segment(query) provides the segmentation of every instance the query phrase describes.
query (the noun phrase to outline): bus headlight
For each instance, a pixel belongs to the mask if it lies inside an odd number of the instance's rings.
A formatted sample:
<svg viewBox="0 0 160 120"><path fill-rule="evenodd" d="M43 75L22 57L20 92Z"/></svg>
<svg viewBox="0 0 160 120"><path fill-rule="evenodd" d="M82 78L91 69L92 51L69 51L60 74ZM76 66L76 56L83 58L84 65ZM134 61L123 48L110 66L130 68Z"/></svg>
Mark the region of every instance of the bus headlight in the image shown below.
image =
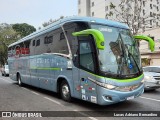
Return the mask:
<svg viewBox="0 0 160 120"><path fill-rule="evenodd" d="M117 87L109 84L105 84L105 88L109 89L113 89Z"/></svg>
<svg viewBox="0 0 160 120"><path fill-rule="evenodd" d="M108 89L112 89L116 88L116 86L109 84L98 82L97 81L97 85L101 86Z"/></svg>

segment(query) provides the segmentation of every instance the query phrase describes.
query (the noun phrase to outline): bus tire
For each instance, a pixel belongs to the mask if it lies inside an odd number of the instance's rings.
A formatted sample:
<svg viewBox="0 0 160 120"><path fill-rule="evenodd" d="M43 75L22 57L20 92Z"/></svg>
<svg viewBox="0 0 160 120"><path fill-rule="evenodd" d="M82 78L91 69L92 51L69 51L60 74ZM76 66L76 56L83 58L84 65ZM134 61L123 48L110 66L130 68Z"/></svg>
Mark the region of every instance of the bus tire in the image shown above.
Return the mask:
<svg viewBox="0 0 160 120"><path fill-rule="evenodd" d="M61 83L60 88L60 94L62 99L69 102L71 101L71 97L70 88L68 84L64 79Z"/></svg>
<svg viewBox="0 0 160 120"><path fill-rule="evenodd" d="M5 72L4 74L5 78L7 76Z"/></svg>
<svg viewBox="0 0 160 120"><path fill-rule="evenodd" d="M18 85L21 86L22 86L21 76L18 74L17 77Z"/></svg>

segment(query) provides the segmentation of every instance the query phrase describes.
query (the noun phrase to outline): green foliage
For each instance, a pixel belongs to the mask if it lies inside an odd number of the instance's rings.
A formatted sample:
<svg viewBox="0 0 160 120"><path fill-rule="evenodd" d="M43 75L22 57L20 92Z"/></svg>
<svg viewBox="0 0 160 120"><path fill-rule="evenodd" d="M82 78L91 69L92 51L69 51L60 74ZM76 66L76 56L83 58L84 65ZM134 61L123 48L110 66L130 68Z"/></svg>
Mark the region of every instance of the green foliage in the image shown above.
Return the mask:
<svg viewBox="0 0 160 120"><path fill-rule="evenodd" d="M8 47L7 46L12 43L16 41L17 37L17 33L12 29L12 26L6 23L2 23L1 25L0 23L0 65L4 65L7 61L7 51Z"/></svg>
<svg viewBox="0 0 160 120"><path fill-rule="evenodd" d="M115 9L116 7L111 1L110 4L110 9Z"/></svg>
<svg viewBox="0 0 160 120"><path fill-rule="evenodd" d="M146 15L143 15L143 6L144 2L146 5L147 1L143 0L121 0L119 4L115 6L113 2L110 3L110 9L112 13L113 14L108 13L106 14L106 18L110 18L117 21L127 24L130 28L133 34L135 35L140 31L145 31L146 28L149 24L148 19L152 20L156 20L154 21L158 22L160 18L159 16L160 16L158 13L157 15L153 13L153 14L151 17L149 13L146 13Z"/></svg>
<svg viewBox="0 0 160 120"><path fill-rule="evenodd" d="M19 39L28 35L37 30L32 26L25 23L21 24L15 24L11 25L6 23L2 23L1 25L0 23L0 65L5 65L3 64L7 63L7 55L8 45L9 45L14 42L15 42Z"/></svg>
<svg viewBox="0 0 160 120"><path fill-rule="evenodd" d="M32 26L27 24L27 23L24 23L20 24L15 24L11 27L22 37L24 37L36 31L36 29Z"/></svg>

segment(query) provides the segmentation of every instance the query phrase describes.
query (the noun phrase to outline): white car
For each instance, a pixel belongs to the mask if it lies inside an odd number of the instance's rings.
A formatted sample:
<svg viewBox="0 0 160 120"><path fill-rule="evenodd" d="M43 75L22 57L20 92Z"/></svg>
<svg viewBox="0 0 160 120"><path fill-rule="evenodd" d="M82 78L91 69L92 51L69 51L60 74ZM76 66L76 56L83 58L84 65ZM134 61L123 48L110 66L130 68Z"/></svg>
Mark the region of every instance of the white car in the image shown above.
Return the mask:
<svg viewBox="0 0 160 120"><path fill-rule="evenodd" d="M143 67L144 75L144 82L145 86L144 90L154 90L160 88L160 66L146 66L148 67Z"/></svg>
<svg viewBox="0 0 160 120"><path fill-rule="evenodd" d="M5 77L8 75L9 77L9 69L8 65L4 65L1 70L2 76L6 76Z"/></svg>

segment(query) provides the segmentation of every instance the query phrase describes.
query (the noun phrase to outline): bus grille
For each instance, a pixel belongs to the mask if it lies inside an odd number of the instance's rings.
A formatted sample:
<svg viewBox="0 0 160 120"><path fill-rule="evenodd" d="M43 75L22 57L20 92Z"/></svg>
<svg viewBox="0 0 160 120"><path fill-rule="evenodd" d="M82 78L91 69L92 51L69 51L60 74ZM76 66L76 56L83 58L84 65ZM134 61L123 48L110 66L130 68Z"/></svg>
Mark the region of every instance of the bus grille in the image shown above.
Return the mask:
<svg viewBox="0 0 160 120"><path fill-rule="evenodd" d="M160 76L153 76L155 80L160 80Z"/></svg>
<svg viewBox="0 0 160 120"><path fill-rule="evenodd" d="M135 85L130 86L118 87L114 88L118 91L127 92L129 91L132 91L136 89L144 83L140 83Z"/></svg>

